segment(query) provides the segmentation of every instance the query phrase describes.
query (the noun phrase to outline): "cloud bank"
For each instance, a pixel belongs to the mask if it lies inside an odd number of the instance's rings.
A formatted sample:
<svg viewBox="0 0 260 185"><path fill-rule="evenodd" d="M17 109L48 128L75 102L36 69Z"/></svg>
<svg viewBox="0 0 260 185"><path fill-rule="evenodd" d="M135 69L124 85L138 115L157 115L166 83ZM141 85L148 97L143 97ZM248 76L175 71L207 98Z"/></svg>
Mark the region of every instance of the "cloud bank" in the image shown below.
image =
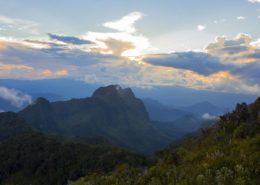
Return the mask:
<svg viewBox="0 0 260 185"><path fill-rule="evenodd" d="M21 108L23 105L32 103L32 98L28 95L21 92L13 89L9 89L5 87L1 86L0 87L0 98L5 100L9 102L14 106L18 108Z"/></svg>
<svg viewBox="0 0 260 185"><path fill-rule="evenodd" d="M49 38L45 39L28 39L0 38L0 78L38 79L47 78L70 78L82 80L88 83L108 84L115 83L131 86L147 88L151 88L155 86L181 86L195 89L228 92L248 93L260 95L260 40L254 39L249 35L245 34L240 34L235 38L231 39L224 36L217 37L215 41L207 44L205 48L198 52L190 51L163 53L154 54L155 52L149 41L145 36L141 35L135 27L135 23L142 18L142 13L134 12L125 16L118 20L104 23L103 26L112 30L101 32L97 32L89 31L77 37L75 36L59 35L52 33L48 34ZM203 33L193 30L197 33Z"/></svg>
<svg viewBox="0 0 260 185"><path fill-rule="evenodd" d="M145 59L145 61L151 64L177 68L193 71L203 75L209 75L223 70L228 69L228 65L225 64L221 62L218 58L206 53L202 52L196 52L190 51L188 52L177 52L168 54L164 54L152 55Z"/></svg>
<svg viewBox="0 0 260 185"><path fill-rule="evenodd" d="M225 37L217 37L215 42L209 43L205 48L205 52L178 52L167 54L150 55L145 58L144 61L151 64L158 66L162 66L175 68L184 70L196 73L203 76L208 76L209 80L213 76L222 76L222 80L221 85L227 89L231 89L235 85L232 85L232 81L238 85L236 88L249 92L260 93L260 73L257 71L260 71L260 53L259 40L253 40L250 35L244 34L239 34L236 38L232 39L228 39Z"/></svg>

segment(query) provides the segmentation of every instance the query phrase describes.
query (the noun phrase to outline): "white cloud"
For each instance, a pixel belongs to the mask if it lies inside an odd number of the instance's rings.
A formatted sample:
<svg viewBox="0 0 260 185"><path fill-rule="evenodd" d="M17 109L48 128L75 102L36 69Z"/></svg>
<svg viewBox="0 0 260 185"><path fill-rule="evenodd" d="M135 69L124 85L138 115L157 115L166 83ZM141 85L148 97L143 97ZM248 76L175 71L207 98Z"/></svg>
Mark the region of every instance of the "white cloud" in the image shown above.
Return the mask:
<svg viewBox="0 0 260 185"><path fill-rule="evenodd" d="M206 29L206 25L198 25L197 28L198 31L204 31Z"/></svg>
<svg viewBox="0 0 260 185"><path fill-rule="evenodd" d="M248 0L249 2L254 3L260 3L260 0Z"/></svg>
<svg viewBox="0 0 260 185"><path fill-rule="evenodd" d="M133 12L123 17L119 20L114 21L110 22L107 22L103 24L105 27L113 29L121 32L132 33L136 32L136 28L134 27L134 23L139 20L143 17L143 14L139 12Z"/></svg>
<svg viewBox="0 0 260 185"><path fill-rule="evenodd" d="M133 57L137 57L145 53L145 52L148 48L149 50L150 44L147 38L141 35L134 35L127 33L120 32L110 33L108 33L88 32L82 37L89 40L90 40L98 45L91 48L92 51L99 52L105 54L111 54L128 57L130 58ZM113 41L113 43L110 42Z"/></svg>
<svg viewBox="0 0 260 185"><path fill-rule="evenodd" d="M7 33L11 31L12 32L24 32L35 35L38 35L39 33L37 27L38 29L38 23L28 20L13 18L1 15L0 16L0 22L2 31L5 31Z"/></svg>
<svg viewBox="0 0 260 185"><path fill-rule="evenodd" d="M136 28L134 27L134 23L142 18L142 13L138 12L133 12L129 14L116 21L104 23L103 26L109 28L116 30L115 32L88 32L82 36L83 39L88 40L96 44L96 46L92 47L90 51L99 52L105 54L112 54L127 57L133 59L140 56L150 50L152 50L148 39L142 35L136 33Z"/></svg>
<svg viewBox="0 0 260 185"><path fill-rule="evenodd" d="M237 20L244 20L247 19L243 16L239 16L238 15Z"/></svg>
<svg viewBox="0 0 260 185"><path fill-rule="evenodd" d="M232 39L229 39L225 36L220 36L216 38L215 42L209 43L205 48L206 51L212 55L213 55L222 59L220 60L227 62L227 63L244 64L248 63L257 62L258 60L259 51L257 47L259 42L258 40L254 41L252 37L249 34L239 33L236 38Z"/></svg>
<svg viewBox="0 0 260 185"><path fill-rule="evenodd" d="M208 114L210 113L206 113L204 114L203 114L202 118L205 120L218 120L219 118L219 117Z"/></svg>
<svg viewBox="0 0 260 185"><path fill-rule="evenodd" d="M13 89L9 89L5 87L1 86L0 87L0 98L1 98L10 102L10 103L18 108L22 107L25 104L31 103L32 101L32 100L30 96L19 91Z"/></svg>

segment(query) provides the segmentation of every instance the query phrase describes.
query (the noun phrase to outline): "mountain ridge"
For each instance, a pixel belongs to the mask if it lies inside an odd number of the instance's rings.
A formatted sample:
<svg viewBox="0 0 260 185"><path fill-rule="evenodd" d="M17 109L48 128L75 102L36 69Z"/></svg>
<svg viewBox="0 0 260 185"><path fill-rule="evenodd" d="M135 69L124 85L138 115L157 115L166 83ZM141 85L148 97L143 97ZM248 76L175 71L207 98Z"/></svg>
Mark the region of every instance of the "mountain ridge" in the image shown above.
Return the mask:
<svg viewBox="0 0 260 185"><path fill-rule="evenodd" d="M82 137L87 136L102 136L107 139L116 146L130 149L131 150L150 153L168 144L171 139L169 138L156 128L150 123L149 116L142 101L135 96L131 89L123 89L117 85L111 85L106 87L102 87L96 90L91 97L79 99L73 99L66 101L50 102L43 98L39 98L31 105L19 112L18 114L22 117L35 129L47 133L70 136L78 136Z"/></svg>

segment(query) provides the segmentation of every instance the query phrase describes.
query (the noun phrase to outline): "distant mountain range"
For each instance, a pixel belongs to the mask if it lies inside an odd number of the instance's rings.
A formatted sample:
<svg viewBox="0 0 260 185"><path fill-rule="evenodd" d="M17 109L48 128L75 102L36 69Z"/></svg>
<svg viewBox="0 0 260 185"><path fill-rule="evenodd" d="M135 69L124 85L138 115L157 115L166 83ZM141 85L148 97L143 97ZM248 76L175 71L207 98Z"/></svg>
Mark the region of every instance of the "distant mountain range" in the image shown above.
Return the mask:
<svg viewBox="0 0 260 185"><path fill-rule="evenodd" d="M208 114L212 115L217 116L224 114L224 113L229 111L228 110L227 108L222 108L215 105L207 101L203 101L205 102L201 102L191 105L192 106L180 107L181 111L182 110L192 113L196 115L201 115Z"/></svg>
<svg viewBox="0 0 260 185"><path fill-rule="evenodd" d="M189 106L181 107L165 105L156 100L149 98L144 98L143 101L151 119L157 121L161 121L166 122L173 121L184 116L191 115L197 116L200 117L204 115L204 114L208 114L214 116L218 116L223 114L228 111L227 108L221 108L211 103L206 101L193 104Z"/></svg>
<svg viewBox="0 0 260 185"><path fill-rule="evenodd" d="M165 105L156 100L149 98L145 98L147 99L143 99L144 104L149 114L151 120L157 121L168 122L173 121L186 115L190 114L189 112L168 106Z"/></svg>
<svg viewBox="0 0 260 185"><path fill-rule="evenodd" d="M210 126L216 122L218 116L224 113L224 109L219 108L208 102L204 102L185 107L173 107L165 105L155 100L146 98L147 99L143 99L144 104L148 112L154 126L164 133L166 135L174 140L179 139L187 134L195 132L202 127L206 127Z"/></svg>
<svg viewBox="0 0 260 185"><path fill-rule="evenodd" d="M35 99L34 104L27 107L18 114L23 117L30 123L33 128L51 134L55 134L80 137L93 136L101 136L110 141L117 146L123 147L139 151L151 152L165 145L170 141L180 138L189 133L196 131L202 125L209 125L202 119L202 115L206 113L210 115L218 115L224 110L208 102L199 103L191 106L181 107L166 106L158 101L148 98L143 99L145 107L141 101L137 99L131 89L123 89L116 85L98 89L90 98L73 99L68 101L61 101L67 99L57 94L49 93L32 93L32 99ZM0 99L0 110L7 110L18 111L20 110L9 102ZM143 143L136 140L129 141L134 137L130 135L138 135L140 141L143 136L150 138L151 143ZM137 127L140 127L140 131L136 132ZM146 130L141 130L144 128L149 128ZM35 98L41 96L44 98ZM131 123L129 127L128 121ZM114 115L121 115L117 117ZM209 122L211 126L212 121Z"/></svg>
<svg viewBox="0 0 260 185"><path fill-rule="evenodd" d="M142 99L149 98L157 100L162 103L171 107L184 107L192 105L201 102L207 101L218 107L228 108L231 110L235 107L236 103L241 101L249 103L254 101L257 95L227 93L202 90L197 90L186 88L174 86L154 86L151 88L147 88L131 87L136 96ZM27 80L5 79L0 79L0 86L8 87L9 88L19 90L32 96L33 99L40 96L46 98L51 101L67 100L73 98L82 98L86 97L91 96L92 92L99 87L105 84L89 84L79 80L67 79L63 79L56 79L34 80Z"/></svg>
<svg viewBox="0 0 260 185"><path fill-rule="evenodd" d="M100 88L95 91L91 97L80 99L73 99L68 101L50 102L44 98L39 98L31 105L30 105L18 113L21 117L25 119L32 128L45 133L66 136L78 136L83 137L88 136L101 136L107 139L116 146L127 148L131 150L146 153L150 153L157 150L170 143L171 139L153 126L150 121L143 103L140 99L136 98L131 89L123 89L117 85L111 85L109 86Z"/></svg>

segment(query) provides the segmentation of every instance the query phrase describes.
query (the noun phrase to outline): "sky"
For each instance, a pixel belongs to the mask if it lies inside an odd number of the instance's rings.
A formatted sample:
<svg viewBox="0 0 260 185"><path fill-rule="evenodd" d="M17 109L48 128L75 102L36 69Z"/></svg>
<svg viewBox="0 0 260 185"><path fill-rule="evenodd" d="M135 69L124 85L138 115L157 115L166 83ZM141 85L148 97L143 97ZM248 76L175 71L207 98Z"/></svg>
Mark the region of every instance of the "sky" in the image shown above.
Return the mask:
<svg viewBox="0 0 260 185"><path fill-rule="evenodd" d="M120 84L124 86L146 88L152 88L156 86L167 87L181 87L218 92L237 93L260 95L260 0L220 0L216 1L208 0L189 1L185 0L126 0L122 1L110 0L47 0L43 1L27 0L0 0L0 79L24 79L37 80L42 79L65 78L80 80L90 84ZM1 87L0 92L6 92L6 87Z"/></svg>

